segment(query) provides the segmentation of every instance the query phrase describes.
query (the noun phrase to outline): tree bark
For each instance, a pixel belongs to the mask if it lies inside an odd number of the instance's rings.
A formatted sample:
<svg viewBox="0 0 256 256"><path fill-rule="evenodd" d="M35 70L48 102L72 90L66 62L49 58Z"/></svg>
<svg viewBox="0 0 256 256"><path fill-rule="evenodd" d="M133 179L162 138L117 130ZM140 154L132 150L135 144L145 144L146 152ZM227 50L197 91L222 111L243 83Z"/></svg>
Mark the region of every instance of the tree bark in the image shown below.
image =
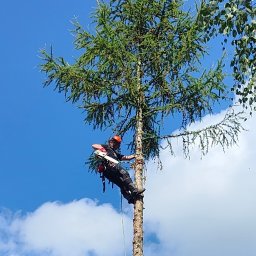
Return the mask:
<svg viewBox="0 0 256 256"><path fill-rule="evenodd" d="M138 64L137 71L138 92L139 97L138 98L140 106L137 111L136 120L137 125L136 128L136 136L135 140L136 148L135 174L135 183L138 189L143 189L143 169L144 163L142 147L143 129L143 111L142 107L143 101L143 93L141 89L141 64L139 60ZM143 198L138 199L140 200L136 200L134 207L134 213L133 226L134 230L133 245L133 256L143 256Z"/></svg>

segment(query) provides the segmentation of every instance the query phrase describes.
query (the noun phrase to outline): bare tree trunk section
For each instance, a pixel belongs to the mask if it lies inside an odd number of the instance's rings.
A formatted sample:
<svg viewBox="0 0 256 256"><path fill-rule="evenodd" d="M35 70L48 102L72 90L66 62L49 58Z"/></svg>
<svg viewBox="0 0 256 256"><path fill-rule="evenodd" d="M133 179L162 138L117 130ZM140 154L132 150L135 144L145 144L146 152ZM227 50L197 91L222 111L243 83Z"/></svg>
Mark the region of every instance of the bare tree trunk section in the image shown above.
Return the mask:
<svg viewBox="0 0 256 256"><path fill-rule="evenodd" d="M136 118L137 122L136 131L136 150L135 173L135 183L138 189L143 189L143 169L144 163L142 147L143 129L143 111L141 106L137 112ZM133 226L134 230L133 245L133 256L143 256L143 198L135 201L134 209L134 213ZM137 70L138 92L140 96L138 98L140 105L144 104L143 103L143 99L144 97L141 91L141 65L139 60Z"/></svg>

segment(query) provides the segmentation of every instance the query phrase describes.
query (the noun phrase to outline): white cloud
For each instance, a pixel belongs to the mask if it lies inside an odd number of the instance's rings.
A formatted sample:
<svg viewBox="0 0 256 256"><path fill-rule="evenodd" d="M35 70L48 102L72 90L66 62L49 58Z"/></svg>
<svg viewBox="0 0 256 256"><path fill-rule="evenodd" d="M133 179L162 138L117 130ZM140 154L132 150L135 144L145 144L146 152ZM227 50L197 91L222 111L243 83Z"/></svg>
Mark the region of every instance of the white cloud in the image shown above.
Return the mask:
<svg viewBox="0 0 256 256"><path fill-rule="evenodd" d="M180 152L174 159L167 151L162 151L161 156L164 167L163 171L155 171L156 167L151 162L148 166L147 189L145 193L145 217L148 227L158 237L158 253L149 255L201 256L224 256L228 255L237 256L243 255L250 256L255 255L256 247L256 185L256 168L255 164L256 148L256 135L253 129L256 124L255 116L245 124L250 131L241 133L238 145L228 149L225 153L218 147L211 149L207 156L201 158L199 150L194 150L191 159L184 159ZM211 120L203 121L207 124Z"/></svg>
<svg viewBox="0 0 256 256"><path fill-rule="evenodd" d="M190 159L184 159L180 149L175 157L171 156L168 151L162 151L161 156L164 167L163 171L157 171L154 162L149 162L148 166L145 199L145 256L160 256L225 256L229 255L236 256L254 256L256 249L256 168L255 164L256 148L256 135L254 131L256 124L256 118L252 117L245 125L249 131L240 134L239 145L232 147L224 153L220 147L212 148L208 154L202 158L200 153L196 148L193 152ZM0 256L96 256L121 255L124 251L124 240L121 221L123 217L127 250L127 255L131 254L132 238L132 218L131 214L122 215L109 204L100 205L89 199L85 199L64 204L55 202L49 202L44 204L32 213L11 215L8 211L0 214ZM203 120L206 125L214 120L218 120L223 113L217 116L209 117ZM202 125L197 124L194 129Z"/></svg>
<svg viewBox="0 0 256 256"><path fill-rule="evenodd" d="M37 255L69 256L120 255L120 251L124 251L124 244L123 237L119 235L122 234L121 216L110 204L98 205L93 201L85 198L84 200L76 201L66 204L52 202L46 203L36 210L36 211L25 216L16 216L9 224L2 218L5 225L1 227L2 232L8 233L8 238L0 244L0 252L6 252L8 256L16 252L21 253L18 255L30 255L29 253L33 252ZM131 238L131 229L132 227L131 221L126 215L122 216L125 227L124 228L127 234L127 238ZM131 243L131 239L127 242Z"/></svg>

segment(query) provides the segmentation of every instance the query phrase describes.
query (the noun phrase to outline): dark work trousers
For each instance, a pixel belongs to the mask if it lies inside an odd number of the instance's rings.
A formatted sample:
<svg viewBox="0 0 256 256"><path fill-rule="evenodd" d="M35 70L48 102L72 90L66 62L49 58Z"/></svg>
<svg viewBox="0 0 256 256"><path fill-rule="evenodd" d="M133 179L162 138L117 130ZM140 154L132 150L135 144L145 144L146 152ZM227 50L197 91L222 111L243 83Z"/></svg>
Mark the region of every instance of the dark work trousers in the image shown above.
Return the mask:
<svg viewBox="0 0 256 256"><path fill-rule="evenodd" d="M106 170L104 172L104 176L110 181L117 185L120 189L123 196L128 200L131 198L132 192L133 194L136 190L136 189L128 172L121 167L120 165L115 165L117 166L106 166Z"/></svg>

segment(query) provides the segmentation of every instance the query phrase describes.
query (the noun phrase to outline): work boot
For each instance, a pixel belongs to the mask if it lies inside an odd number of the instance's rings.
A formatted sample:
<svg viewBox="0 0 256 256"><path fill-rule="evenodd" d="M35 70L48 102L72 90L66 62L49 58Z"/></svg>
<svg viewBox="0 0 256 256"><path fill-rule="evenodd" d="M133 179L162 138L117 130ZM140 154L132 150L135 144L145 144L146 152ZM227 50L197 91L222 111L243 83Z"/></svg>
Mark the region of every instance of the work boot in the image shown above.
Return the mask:
<svg viewBox="0 0 256 256"><path fill-rule="evenodd" d="M147 189L143 188L141 189L136 189L136 191L132 194L135 194L137 196L141 195L142 197L143 192Z"/></svg>
<svg viewBox="0 0 256 256"><path fill-rule="evenodd" d="M129 204L134 204L135 202L135 198L131 195L129 199L127 200Z"/></svg>
<svg viewBox="0 0 256 256"><path fill-rule="evenodd" d="M137 189L133 183L129 183L128 185L129 189L130 190L132 195L134 196L132 197L140 195L145 191L145 188L139 189Z"/></svg>
<svg viewBox="0 0 256 256"><path fill-rule="evenodd" d="M130 203L129 200L130 202L133 198L129 190L127 190L123 188L122 187L121 192L122 194L125 199Z"/></svg>
<svg viewBox="0 0 256 256"><path fill-rule="evenodd" d="M120 191L122 192L123 197L127 200L129 204L134 204L135 203L135 199L133 195L131 193L124 190Z"/></svg>

